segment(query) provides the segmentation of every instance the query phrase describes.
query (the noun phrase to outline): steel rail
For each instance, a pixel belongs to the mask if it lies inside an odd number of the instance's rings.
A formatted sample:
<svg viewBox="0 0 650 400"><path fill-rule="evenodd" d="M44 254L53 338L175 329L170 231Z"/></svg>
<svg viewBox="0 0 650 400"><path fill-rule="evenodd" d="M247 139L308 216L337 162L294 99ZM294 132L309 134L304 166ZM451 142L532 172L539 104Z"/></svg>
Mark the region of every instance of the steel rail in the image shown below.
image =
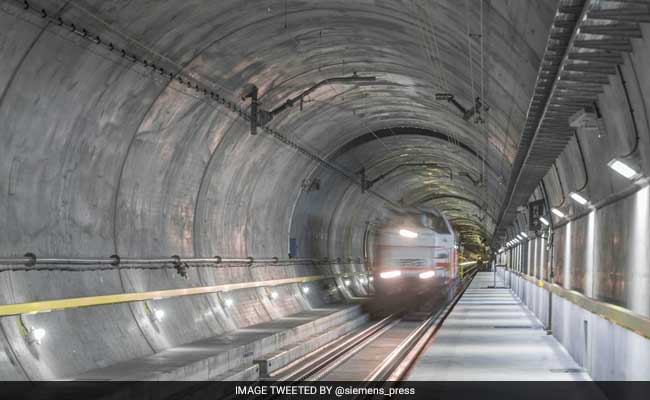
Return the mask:
<svg viewBox="0 0 650 400"><path fill-rule="evenodd" d="M369 382L378 381L397 381L402 379L413 364L419 355L426 347L435 333L439 330L446 318L465 292L475 275L475 273L463 280L461 288L454 298L446 307L439 311L432 314L424 321L408 336L366 377L365 381Z"/></svg>
<svg viewBox="0 0 650 400"><path fill-rule="evenodd" d="M278 381L309 381L317 380L340 365L366 346L382 335L401 320L394 314L386 317L348 338L344 337L342 342L326 352L314 359L309 361L287 375L281 377ZM279 375L284 371L299 363L301 360L297 360L271 375L273 376ZM313 354L309 354L305 357L308 357Z"/></svg>
<svg viewBox="0 0 650 400"><path fill-rule="evenodd" d="M392 382L403 380L424 350L428 347L443 324L446 319L467 289L472 280L476 274L476 270L469 279L468 277L468 282L447 307L446 307L437 314L436 319L427 330L412 347L406 356L393 368L391 374L385 379Z"/></svg>
<svg viewBox="0 0 650 400"><path fill-rule="evenodd" d="M457 293L452 301L441 310L431 315L415 329L374 369L370 373L364 381L369 382L387 380L394 380L395 375L402 378L403 374L430 341L433 334L437 331L467 288L475 275L476 271L472 271L471 275L463 280ZM308 381L319 380L337 368L367 346L390 330L402 320L393 314L381 320L351 337L343 337L340 344L302 365L296 370L287 375L281 377L278 381ZM281 375L283 371L289 370L313 355L312 353L295 361L272 374L272 377Z"/></svg>

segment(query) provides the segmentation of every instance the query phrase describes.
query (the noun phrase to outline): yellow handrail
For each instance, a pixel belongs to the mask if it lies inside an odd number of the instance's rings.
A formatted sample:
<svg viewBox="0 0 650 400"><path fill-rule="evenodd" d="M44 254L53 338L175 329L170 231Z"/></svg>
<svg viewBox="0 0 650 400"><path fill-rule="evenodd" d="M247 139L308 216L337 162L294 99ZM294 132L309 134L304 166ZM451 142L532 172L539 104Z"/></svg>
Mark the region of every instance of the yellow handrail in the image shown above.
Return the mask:
<svg viewBox="0 0 650 400"><path fill-rule="evenodd" d="M539 286L552 293L588 311L614 323L624 328L632 331L646 338L650 339L650 318L633 312L623 307L599 301L588 297L583 294L576 291L566 289L558 285L534 278L516 271L511 272L532 283Z"/></svg>
<svg viewBox="0 0 650 400"><path fill-rule="evenodd" d="M4 316L60 310L83 307L149 300L204 294L251 288L274 286L328 279L349 277L366 273L358 272L356 273L341 273L329 275L315 275L273 280L223 284L219 285L147 291L91 296L55 299L31 302L0 305L0 316Z"/></svg>

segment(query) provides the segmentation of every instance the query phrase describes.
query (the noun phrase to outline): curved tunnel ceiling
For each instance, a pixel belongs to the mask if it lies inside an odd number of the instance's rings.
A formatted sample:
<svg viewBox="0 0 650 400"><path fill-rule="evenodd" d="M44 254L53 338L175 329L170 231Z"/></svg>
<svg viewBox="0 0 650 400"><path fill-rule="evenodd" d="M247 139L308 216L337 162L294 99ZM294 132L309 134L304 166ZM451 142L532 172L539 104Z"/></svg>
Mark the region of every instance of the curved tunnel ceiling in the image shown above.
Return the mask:
<svg viewBox="0 0 650 400"><path fill-rule="evenodd" d="M279 114L267 125L353 174L364 168L375 177L402 163L430 162L448 165L456 175L450 180L443 172L419 168L404 168L382 180L373 188L387 197L407 205L435 207L448 214L461 232L490 234L495 227L491 215L497 212L504 198L504 181L509 174L557 0L541 0L536 2L439 0L435 1L261 1L257 2L192 0L179 7L177 1L151 1L133 2L86 0L31 2L132 49L135 54L181 67L185 73L213 88L218 93L245 108L250 103L240 98L242 88L251 83L259 87L261 109L270 110L324 79L352 75L377 77L375 82L322 86L306 97L302 109L296 106ZM175 113L193 113L193 124L186 126L188 136L240 130L240 141L269 140L247 135L247 123L235 114L217 121L210 106L182 106L187 94L134 88L123 83L111 88L125 98L138 96L140 112L133 126L174 118ZM468 110L478 96L486 107L466 121L452 103L436 99L436 93L449 92ZM211 172L228 162L209 160L194 181L210 181ZM173 158L198 150L190 138L175 142L174 146L189 146ZM148 168L145 162L125 161L123 168ZM161 144L156 150L164 154L173 150ZM195 200L197 214L203 213L200 199ZM305 171L293 171L292 176L305 178ZM89 51L94 51L92 44L80 43ZM133 141L129 151L139 151ZM135 190L124 183L121 190ZM479 114L484 122L474 121ZM44 29L56 31L55 25Z"/></svg>

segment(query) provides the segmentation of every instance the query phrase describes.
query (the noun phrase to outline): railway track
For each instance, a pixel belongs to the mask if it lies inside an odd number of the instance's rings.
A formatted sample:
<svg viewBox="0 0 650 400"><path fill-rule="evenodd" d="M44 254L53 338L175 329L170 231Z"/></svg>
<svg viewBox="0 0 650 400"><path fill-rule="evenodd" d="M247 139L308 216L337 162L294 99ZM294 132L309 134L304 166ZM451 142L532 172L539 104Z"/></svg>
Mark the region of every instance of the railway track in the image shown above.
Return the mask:
<svg viewBox="0 0 650 400"><path fill-rule="evenodd" d="M400 315L392 314L357 331L351 333L314 352L307 355L276 371L265 380L279 382L342 381L362 381L370 383L380 381L396 382L404 379L422 351L426 348L433 337L464 292L475 275L474 271L462 281L453 300L444 308L431 312L417 312Z"/></svg>

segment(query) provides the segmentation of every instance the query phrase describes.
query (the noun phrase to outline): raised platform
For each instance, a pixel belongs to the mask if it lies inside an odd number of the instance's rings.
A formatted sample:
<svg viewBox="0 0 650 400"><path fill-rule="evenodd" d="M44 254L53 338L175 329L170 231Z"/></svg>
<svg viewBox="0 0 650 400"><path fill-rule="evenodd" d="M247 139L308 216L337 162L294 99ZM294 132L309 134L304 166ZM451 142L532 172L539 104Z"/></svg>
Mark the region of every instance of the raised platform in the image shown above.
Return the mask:
<svg viewBox="0 0 650 400"><path fill-rule="evenodd" d="M490 288L494 283L494 274L490 272L482 272L477 275L443 324L429 347L421 356L411 371L407 380L451 381L579 380L590 380L589 376L571 357L558 341L546 332L542 324L513 294L510 289L504 288L504 282L497 278L495 288Z"/></svg>

